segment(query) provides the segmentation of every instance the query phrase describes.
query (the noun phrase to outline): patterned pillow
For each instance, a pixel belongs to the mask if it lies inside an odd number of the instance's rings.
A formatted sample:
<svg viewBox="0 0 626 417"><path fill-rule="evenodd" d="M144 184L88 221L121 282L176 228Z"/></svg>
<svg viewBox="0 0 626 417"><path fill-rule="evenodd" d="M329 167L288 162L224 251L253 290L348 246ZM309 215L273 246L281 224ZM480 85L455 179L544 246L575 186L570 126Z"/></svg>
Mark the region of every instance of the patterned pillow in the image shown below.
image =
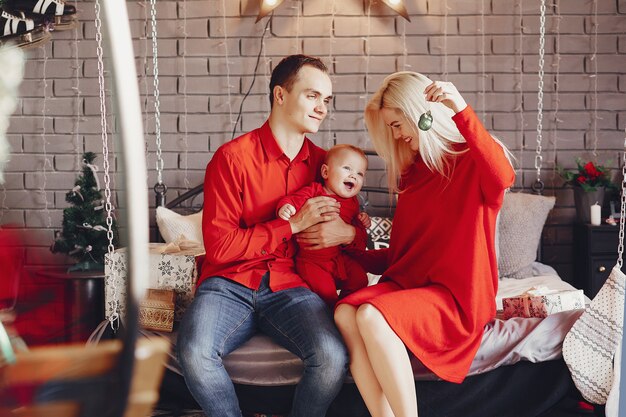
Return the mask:
<svg viewBox="0 0 626 417"><path fill-rule="evenodd" d="M523 193L517 193L507 192L504 197L503 205L500 212L498 221L497 240L499 248L498 266L500 278L524 278L532 276L532 264L536 258L543 228L549 213L555 203L555 197L549 197Z"/></svg>
<svg viewBox="0 0 626 417"><path fill-rule="evenodd" d="M156 221L161 235L167 244L182 236L187 240L203 243L202 230L202 211L189 215L182 215L164 207L158 207L156 213Z"/></svg>
<svg viewBox="0 0 626 417"><path fill-rule="evenodd" d="M389 246L390 235L392 226L392 218L372 216L371 218L371 225L368 231L368 236L367 249L371 250L374 249L388 248Z"/></svg>

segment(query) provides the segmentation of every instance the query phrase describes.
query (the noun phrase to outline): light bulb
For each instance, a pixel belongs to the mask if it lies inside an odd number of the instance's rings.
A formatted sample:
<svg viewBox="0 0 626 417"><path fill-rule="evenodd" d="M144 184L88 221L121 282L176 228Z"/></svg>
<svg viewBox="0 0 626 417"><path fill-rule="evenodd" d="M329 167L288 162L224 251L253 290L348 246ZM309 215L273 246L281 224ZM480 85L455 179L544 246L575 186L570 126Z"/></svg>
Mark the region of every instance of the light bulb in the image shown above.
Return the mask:
<svg viewBox="0 0 626 417"><path fill-rule="evenodd" d="M272 6L276 5L277 0L264 0L264 3L269 6L271 7Z"/></svg>

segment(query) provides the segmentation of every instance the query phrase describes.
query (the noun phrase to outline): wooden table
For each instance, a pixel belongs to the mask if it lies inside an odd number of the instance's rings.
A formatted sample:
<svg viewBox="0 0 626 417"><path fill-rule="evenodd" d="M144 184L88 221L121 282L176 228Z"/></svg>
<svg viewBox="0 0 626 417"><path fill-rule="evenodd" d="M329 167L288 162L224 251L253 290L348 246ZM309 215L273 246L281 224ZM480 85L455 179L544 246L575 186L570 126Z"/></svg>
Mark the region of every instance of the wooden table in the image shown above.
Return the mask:
<svg viewBox="0 0 626 417"><path fill-rule="evenodd" d="M85 342L96 327L104 318L104 271L85 271L67 272L67 267L52 267L44 269L38 269L37 273L43 277L54 280L60 280L64 282L65 299L64 314L67 342Z"/></svg>

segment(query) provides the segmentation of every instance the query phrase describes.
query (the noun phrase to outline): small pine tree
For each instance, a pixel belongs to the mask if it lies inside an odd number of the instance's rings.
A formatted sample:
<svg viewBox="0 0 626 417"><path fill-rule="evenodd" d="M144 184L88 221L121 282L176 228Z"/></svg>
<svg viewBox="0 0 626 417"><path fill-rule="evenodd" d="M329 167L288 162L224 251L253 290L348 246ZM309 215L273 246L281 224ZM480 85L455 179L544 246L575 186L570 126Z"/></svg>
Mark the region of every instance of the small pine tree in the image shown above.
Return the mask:
<svg viewBox="0 0 626 417"><path fill-rule="evenodd" d="M83 157L82 175L79 175L75 183L75 187L66 194L66 201L73 205L63 210L63 230L56 238L51 247L53 253L65 253L77 260L77 264L69 268L69 271L84 270L102 270L104 266L104 256L107 252L109 241L107 235L106 212L105 203L97 183L94 171L90 166L97 156L92 152L86 152ZM116 223L114 219L112 229L114 238L113 245L118 247L118 236Z"/></svg>

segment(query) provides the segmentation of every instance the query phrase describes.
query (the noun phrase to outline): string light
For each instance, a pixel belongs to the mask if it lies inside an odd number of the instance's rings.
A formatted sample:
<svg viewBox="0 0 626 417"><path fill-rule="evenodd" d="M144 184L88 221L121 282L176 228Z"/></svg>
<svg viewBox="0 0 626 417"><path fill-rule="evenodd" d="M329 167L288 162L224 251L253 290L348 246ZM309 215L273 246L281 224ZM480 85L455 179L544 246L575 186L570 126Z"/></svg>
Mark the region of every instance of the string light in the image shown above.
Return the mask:
<svg viewBox="0 0 626 417"><path fill-rule="evenodd" d="M189 151L188 134L188 120L187 85L187 64L186 60L187 54L187 48L186 50L188 36L187 27L187 15L188 11L187 0L183 0L183 7L184 11L182 31L183 31L182 50L182 77L181 81L183 96L183 155L184 176L183 181L184 186L187 191L190 187L190 182L188 174L189 167L188 156Z"/></svg>
<svg viewBox="0 0 626 417"><path fill-rule="evenodd" d="M47 228L52 228L52 221L49 206L48 196L46 191L48 176L48 168L53 169L52 163L51 163L47 153L47 131L46 120L48 116L47 111L48 102L47 99L47 89L48 85L47 74L48 50L47 45L43 47L43 95L44 93L42 111L42 129L41 133L43 157L44 157L42 173L42 185L39 191L43 194L44 200L44 210L47 220Z"/></svg>
<svg viewBox="0 0 626 417"><path fill-rule="evenodd" d="M555 10L555 14L554 18L556 23L554 28L555 34L555 50L553 55L555 60L554 66L555 70L554 81L554 96L553 101L554 105L553 122L551 132L551 141L553 145L553 166L551 179L553 184L558 177L557 163L558 137L557 131L560 121L559 117L560 103L559 92L560 70L560 62L561 58L560 53L560 24L562 18L560 14L560 0L555 0L554 6Z"/></svg>
<svg viewBox="0 0 626 417"><path fill-rule="evenodd" d="M591 77L593 81L593 88L594 92L593 97L593 114L592 119L593 141L592 155L597 158L597 151L598 141L597 130L598 110L598 84L597 77L598 79L597 64L598 38L598 25L597 4L597 0L593 0L593 21L592 25L593 29L593 53L590 59L593 64L594 72Z"/></svg>
<svg viewBox="0 0 626 417"><path fill-rule="evenodd" d="M332 0L331 7L331 17L329 31L329 53L328 57L329 67L329 71L334 85L334 80L332 79L334 74L334 64L333 49L335 41L334 36L334 29L336 10L336 0ZM327 128L326 149L330 149L336 142L336 134L332 134L332 121L334 117L332 110L333 102L331 102L328 108L327 122L326 123Z"/></svg>
<svg viewBox="0 0 626 417"><path fill-rule="evenodd" d="M270 13L281 4L284 0L261 0L260 3L260 8L259 13L255 22L256 23L264 17Z"/></svg>
<svg viewBox="0 0 626 417"><path fill-rule="evenodd" d="M522 191L524 190L523 171L523 158L525 146L524 135L525 122L524 113L524 89L523 85L524 81L523 66L523 47L524 43L523 34L524 30L523 21L523 1L520 0L518 4L519 30L517 53L518 57L518 72L519 78L517 86L519 101L518 107L520 119L519 138L520 144L518 161L519 159L520 162L515 176L522 179L520 182Z"/></svg>
<svg viewBox="0 0 626 417"><path fill-rule="evenodd" d="M81 67L80 66L78 56L79 55L78 48L78 30L80 26L80 23L74 27L73 32L74 43L73 45L72 52L74 56L74 66L73 64L74 76L73 89L75 93L74 101L75 111L73 124L75 160L76 168L77 170L80 166L80 155L81 153L79 129L80 119L81 101L80 82L79 80L80 76L79 72ZM74 5L77 9L78 7L77 0L75 0Z"/></svg>

